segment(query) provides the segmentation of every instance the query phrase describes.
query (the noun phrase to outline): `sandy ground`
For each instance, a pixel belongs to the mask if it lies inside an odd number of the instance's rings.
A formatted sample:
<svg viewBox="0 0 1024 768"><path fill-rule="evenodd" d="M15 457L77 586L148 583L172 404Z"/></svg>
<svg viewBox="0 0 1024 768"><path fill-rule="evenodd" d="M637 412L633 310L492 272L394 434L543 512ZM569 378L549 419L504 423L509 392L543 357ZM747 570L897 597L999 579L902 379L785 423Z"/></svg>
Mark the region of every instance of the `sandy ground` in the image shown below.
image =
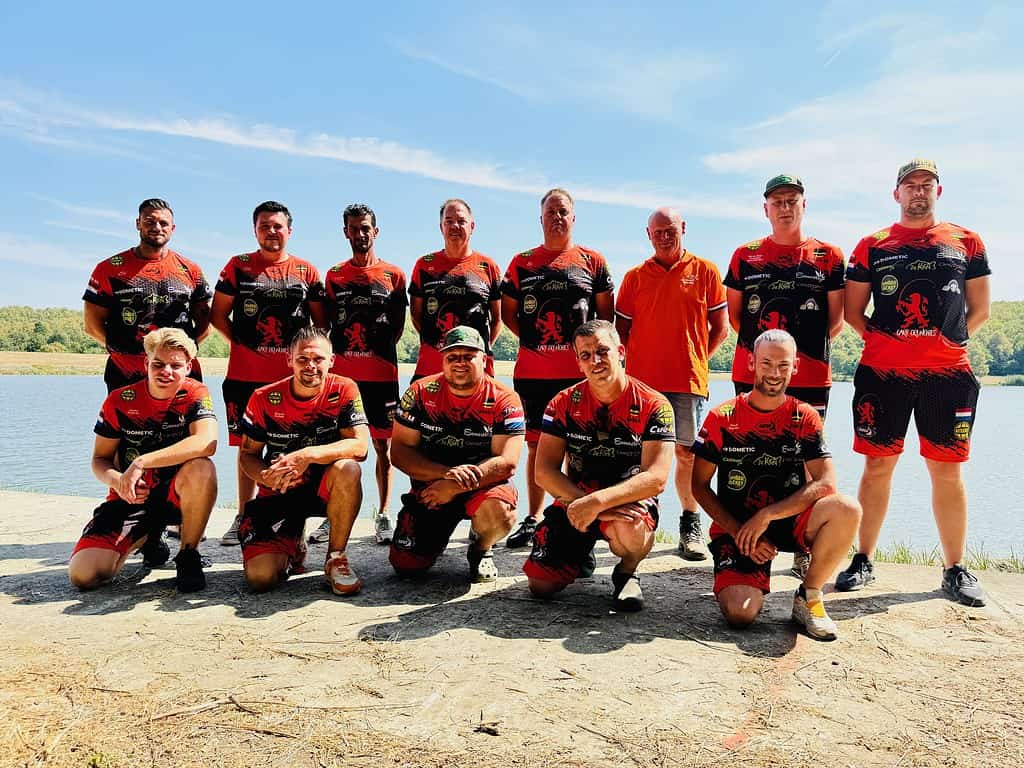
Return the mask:
<svg viewBox="0 0 1024 768"><path fill-rule="evenodd" d="M0 638L0 765L5 766L409 766L1011 766L1024 764L1024 726L1018 712L1024 697L1024 575L985 573L990 607L968 610L941 597L937 569L881 564L877 585L861 593L829 596L828 607L844 634L836 643L819 643L797 634L788 617L795 580L784 574L788 557L777 563L774 588L759 624L746 632L729 631L718 618L708 565L685 563L661 545L642 566L647 608L627 616L609 610L611 554L599 548L599 571L548 605L530 599L520 568L524 553L498 549L499 582L471 587L466 580L464 525L430 578L416 583L396 578L361 520L349 556L367 586L355 599L333 598L316 569L269 595L251 595L242 584L238 550L207 541L201 549L214 560L205 592L177 596L171 570L147 571L133 558L117 582L93 593L79 594L66 583L66 559L96 500L0 491ZM210 526L211 535L223 531L231 512L217 509ZM309 563L322 563L323 547L313 547Z"/></svg>

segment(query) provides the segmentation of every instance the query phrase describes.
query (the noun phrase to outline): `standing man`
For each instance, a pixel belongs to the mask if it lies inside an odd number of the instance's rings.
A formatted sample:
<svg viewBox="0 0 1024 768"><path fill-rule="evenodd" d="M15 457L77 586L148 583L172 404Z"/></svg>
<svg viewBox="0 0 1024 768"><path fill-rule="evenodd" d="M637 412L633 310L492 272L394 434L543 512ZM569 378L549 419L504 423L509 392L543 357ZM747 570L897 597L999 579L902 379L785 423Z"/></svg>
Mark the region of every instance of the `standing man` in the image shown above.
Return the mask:
<svg viewBox="0 0 1024 768"><path fill-rule="evenodd" d="M519 459L526 427L519 395L484 372L486 343L476 329L460 325L447 333L441 349L443 372L415 380L403 396L396 417L392 450L394 465L410 477L413 489L403 497L390 550L390 562L399 575L418 575L429 569L446 547L459 521L469 517L473 534L467 552L471 582L493 582L498 576L490 548L514 526L517 492L510 481Z"/></svg>
<svg viewBox="0 0 1024 768"><path fill-rule="evenodd" d="M399 267L381 260L375 253L374 244L379 232L374 211L365 204L351 204L343 211L343 231L351 247L352 257L334 266L328 271L325 283L326 307L335 357L332 372L354 379L359 388L368 420L376 458L376 478L380 500L374 518L375 539L378 544L388 544L391 539L391 526L388 513L392 474L390 442L398 395L397 343L404 329L407 302L405 275ZM310 544L328 541L331 518L327 518L321 526L309 536Z"/></svg>
<svg viewBox="0 0 1024 768"><path fill-rule="evenodd" d="M738 336L732 372L736 394L751 392L755 376L750 366L754 340L765 330L776 328L788 331L796 341L798 363L786 393L814 406L824 422L831 385L830 342L843 328L844 261L842 251L835 246L804 235L802 221L806 207L803 181L795 175L780 174L766 182L764 210L772 228L771 235L739 247L733 254L725 282L729 304L729 319ZM808 560L803 552L794 553L793 574L799 578L806 574Z"/></svg>
<svg viewBox="0 0 1024 768"><path fill-rule="evenodd" d="M838 628L824 609L822 590L853 541L861 513L857 501L837 493L834 466L824 440L822 420L815 408L785 393L798 365L796 340L784 330L774 329L761 333L754 342L753 370L755 383L750 393L740 395L711 410L692 449L696 457L692 486L697 499L714 521L710 531L714 565L714 592L728 625L741 629L753 623L762 608L764 595L770 591L771 563L778 551L810 550L813 554L808 571L794 597L792 616L814 639L835 640ZM711 489L711 479L718 473L717 490Z"/></svg>
<svg viewBox="0 0 1024 768"><path fill-rule="evenodd" d="M672 208L659 208L648 219L647 234L654 249L654 255L625 274L616 305L616 326L626 350L626 372L665 395L674 410L676 471L675 483L683 511L679 523L679 552L686 560L702 560L707 557L696 502L691 490L693 455L690 450L700 425L708 396L709 360L728 334L725 291L719 271L713 263L690 252L682 246L685 224L678 211Z"/></svg>
<svg viewBox="0 0 1024 768"><path fill-rule="evenodd" d="M107 392L147 378L147 357L143 349L143 337L152 330L163 327L181 328L198 344L209 332L211 290L200 268L168 247L168 243L175 228L173 212L166 201L159 199L146 199L140 204L136 227L141 238L138 245L100 262L93 271L84 295L84 322L86 333L105 347L109 353L104 375ZM193 360L190 375L201 380L198 360Z"/></svg>
<svg viewBox="0 0 1024 768"><path fill-rule="evenodd" d="M584 380L558 393L546 407L537 455L537 479L554 498L534 536L532 552L523 567L532 593L548 599L580 577L598 538L608 541L611 552L621 558L612 575L614 605L618 611L639 611L644 602L636 569L653 546L658 517L658 494L665 488L672 461L673 409L662 394L626 374L622 361L625 350L611 322L595 320L580 325L574 332L573 345Z"/></svg>
<svg viewBox="0 0 1024 768"><path fill-rule="evenodd" d="M538 524L545 493L535 476L535 459L544 411L553 396L581 379L571 340L576 329L586 321L596 318L611 321L614 314L613 282L604 258L599 252L573 244L572 233L575 220L574 202L569 192L556 188L547 192L541 199L541 221L544 237L544 244L516 255L506 271L502 285L501 314L503 323L519 338L520 344L514 371L514 387L522 399L526 416L528 513L506 543L511 549L528 545Z"/></svg>
<svg viewBox="0 0 1024 768"><path fill-rule="evenodd" d="M253 213L254 230L258 246L256 251L232 257L223 270L216 286L210 321L230 342L230 354L223 392L227 415L230 446L240 446L242 441L241 419L250 397L256 389L289 375L288 343L297 330L311 323L320 328L326 325L321 277L313 265L287 252L287 244L292 232L292 216L285 205L268 200L256 207ZM238 545L238 525L246 504L254 495L256 484L238 465L238 514L221 539L222 546Z"/></svg>
<svg viewBox="0 0 1024 768"><path fill-rule="evenodd" d="M181 542L176 561L178 592L193 592L205 587L206 581L197 549L217 496L217 476L211 457L217 448L217 426L212 401L206 385L187 377L197 352L195 342L181 329L165 328L148 332L143 341L147 364L147 378L108 394L96 424L92 468L94 475L110 489L108 497L95 511L73 551L68 570L70 582L80 589L92 589L116 577L130 553L141 549L146 566L157 567L166 562L170 554L160 535L168 524L181 524Z"/></svg>
<svg viewBox="0 0 1024 768"><path fill-rule="evenodd" d="M446 332L459 325L475 328L487 342L486 373L493 375L494 363L491 349L501 329L501 272L496 263L487 256L473 250L470 241L475 225L469 204L460 199L451 199L442 204L440 214L440 227L444 240L444 249L420 257L415 263L409 287L411 319L420 336L421 341L415 374L416 378L441 372L440 349Z"/></svg>
<svg viewBox="0 0 1024 768"><path fill-rule="evenodd" d="M835 579L840 591L855 590L874 580L872 558L887 509L893 472L903 450L906 431L913 413L932 488L932 503L944 559L941 587L953 599L970 606L985 605L985 595L974 575L963 568L967 531L967 498L959 466L969 458L970 440L980 386L969 365L966 342L990 316L989 268L985 247L977 233L936 219L935 205L942 192L934 162L918 158L899 168L894 196L901 209L901 221L858 242L846 273L845 320L864 338L865 346L854 379L854 450L866 456L858 495L864 510L853 563ZM864 315L869 299L874 303L871 318Z"/></svg>
<svg viewBox="0 0 1024 768"><path fill-rule="evenodd" d="M328 552L324 565L326 580L335 594L345 596L356 594L363 585L347 561L346 546L362 500L360 466L368 452L369 436L357 386L351 379L328 372L333 364L332 344L322 328L302 327L294 336L288 349L292 376L257 390L250 399L243 420L244 436L240 454L241 469L259 488L259 495L246 505L239 530L246 581L255 592L270 590L293 573L303 572L306 549L303 539L306 517L324 515L331 523Z"/></svg>

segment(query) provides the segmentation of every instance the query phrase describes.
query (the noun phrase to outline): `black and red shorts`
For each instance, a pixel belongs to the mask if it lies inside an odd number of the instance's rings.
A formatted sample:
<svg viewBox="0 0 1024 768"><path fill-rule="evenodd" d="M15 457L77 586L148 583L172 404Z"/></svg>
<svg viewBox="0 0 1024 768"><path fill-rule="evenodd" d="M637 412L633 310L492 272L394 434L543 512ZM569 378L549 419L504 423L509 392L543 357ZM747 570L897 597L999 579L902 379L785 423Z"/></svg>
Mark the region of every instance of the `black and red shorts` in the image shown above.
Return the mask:
<svg viewBox="0 0 1024 768"><path fill-rule="evenodd" d="M785 394L793 397L813 407L824 421L828 406L831 387L787 387ZM754 384L734 381L735 394L739 395L751 392Z"/></svg>
<svg viewBox="0 0 1024 768"><path fill-rule="evenodd" d="M246 504L239 525L239 537L242 553L243 565L254 557L265 554L283 554L293 561L297 559L303 543L306 519L310 517L326 517L328 496L326 473L318 480L314 478L300 486L282 494L278 493L258 496Z"/></svg>
<svg viewBox="0 0 1024 768"><path fill-rule="evenodd" d="M903 453L906 433L912 413L919 437L920 453L924 458L945 462L963 462L969 458L971 436L980 388L980 384L969 367L934 370L885 370L859 365L854 377L855 391L852 405L854 420L854 451L869 456L891 456Z"/></svg>
<svg viewBox="0 0 1024 768"><path fill-rule="evenodd" d="M526 423L526 443L535 443L539 441L545 409L556 394L580 381L580 378L574 379L524 379L513 380L514 389L520 397L523 405Z"/></svg>
<svg viewBox="0 0 1024 768"><path fill-rule="evenodd" d="M240 446L243 440L242 419L249 401L255 390L271 382L251 382L225 378L222 384L222 389L226 410L227 425L229 436L229 446Z"/></svg>
<svg viewBox="0 0 1024 768"><path fill-rule="evenodd" d="M371 438L377 440L391 438L399 394L398 380L390 381L356 381L363 404L363 408L368 421Z"/></svg>
<svg viewBox="0 0 1024 768"><path fill-rule="evenodd" d="M96 548L116 551L124 556L139 546L138 542L148 536L160 536L167 525L176 525L181 523L180 499L176 490L173 477L169 482L159 484L152 488L144 504L132 504L120 498L104 501L94 511L92 519L88 522L73 550L72 556L81 550Z"/></svg>
<svg viewBox="0 0 1024 768"><path fill-rule="evenodd" d="M607 540L606 530L612 521L595 520L584 533L578 530L569 521L565 507L553 503L544 510L544 518L534 533L532 551L523 566L523 572L529 577L568 586L578 578L582 566L599 539ZM657 529L659 514L657 499L653 498L638 502L646 508L644 523L651 532Z"/></svg>
<svg viewBox="0 0 1024 768"><path fill-rule="evenodd" d="M429 508L422 503L416 494L410 492L401 496L402 507L398 514L389 554L390 563L398 571L422 571L431 567L446 547L457 525L464 519L472 519L481 505L489 500L496 500L504 503L514 510L519 500L515 487L508 481L484 489L460 494L447 504L436 508Z"/></svg>
<svg viewBox="0 0 1024 768"><path fill-rule="evenodd" d="M770 592L771 561L759 564L740 552L733 538L713 522L709 532L711 540L709 547L714 559L714 585L713 590L716 595L727 587L739 585L756 587L764 593ZM779 551L792 552L808 552L809 548L806 538L806 530L813 509L813 505L797 515L771 522L764 535Z"/></svg>

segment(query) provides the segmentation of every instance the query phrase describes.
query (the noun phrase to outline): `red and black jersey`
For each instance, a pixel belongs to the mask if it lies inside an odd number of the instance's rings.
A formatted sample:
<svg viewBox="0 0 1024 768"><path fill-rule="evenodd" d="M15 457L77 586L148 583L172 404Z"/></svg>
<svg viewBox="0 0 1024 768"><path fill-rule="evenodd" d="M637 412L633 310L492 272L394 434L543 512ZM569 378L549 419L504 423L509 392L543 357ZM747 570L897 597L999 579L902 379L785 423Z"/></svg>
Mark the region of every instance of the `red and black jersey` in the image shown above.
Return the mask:
<svg viewBox="0 0 1024 768"><path fill-rule="evenodd" d="M150 396L147 379L110 392L101 408L94 432L101 437L118 440L114 462L116 469L125 470L138 456L174 445L189 436L191 424L202 419L216 419L214 408L208 387L193 379L185 379L175 396L165 399L158 399ZM169 482L180 466L169 466L145 470L143 479L150 488L162 482ZM117 493L111 490L107 499L118 499Z"/></svg>
<svg viewBox="0 0 1024 768"><path fill-rule="evenodd" d="M403 323L407 304L405 275L399 267L381 261L365 266L359 266L348 260L331 267L326 274L325 297L331 328L330 336L336 359L331 371L361 381L397 381L397 347L398 327Z"/></svg>
<svg viewBox="0 0 1024 768"><path fill-rule="evenodd" d="M449 259L443 250L421 256L415 263L409 287L409 296L423 299L420 335L421 342L416 370L418 377L441 372L442 362L439 350L444 335L453 328L461 325L476 328L487 345L491 334L490 302L499 300L501 295L501 272L496 263L485 255L475 252L463 259Z"/></svg>
<svg viewBox="0 0 1024 768"><path fill-rule="evenodd" d="M734 252L724 284L743 293L740 326L732 370L732 381L753 384L753 373L748 364L754 341L765 330L777 328L788 331L796 341L799 364L789 385L795 387L822 387L831 385L828 293L843 289L845 264L839 247L810 238L795 246L783 246L767 237L745 244Z"/></svg>
<svg viewBox="0 0 1024 768"><path fill-rule="evenodd" d="M726 509L737 521L744 522L764 507L788 497L801 488L806 482L805 461L832 457L825 442L821 417L813 407L789 395L778 408L768 412L759 411L750 404L747 395L740 395L714 408L707 416L691 450L697 456L717 466L717 495Z"/></svg>
<svg viewBox="0 0 1024 768"><path fill-rule="evenodd" d="M852 254L847 272L847 281L871 284L873 311L864 336L865 345L861 363L872 368L891 369L940 369L968 365L965 293L966 281L991 274L983 242L976 233L954 224L942 222L925 229L909 228L896 224L861 240Z"/></svg>
<svg viewBox="0 0 1024 768"><path fill-rule="evenodd" d="M514 257L505 274L501 292L518 302L519 348L514 374L517 379L553 378L574 379L580 376L571 342L575 329L596 316L596 295L613 291L613 284L605 259L599 252L578 245L561 252L555 252L539 246Z"/></svg>
<svg viewBox="0 0 1024 768"><path fill-rule="evenodd" d="M309 303L323 301L323 286L319 273L313 265L290 254L276 263L263 264L257 252L233 256L220 274L216 290L232 297L234 301L230 319L232 336L227 378L241 381L268 382L276 380L291 373L287 361L287 345L296 331L310 323Z"/></svg>
<svg viewBox="0 0 1024 768"><path fill-rule="evenodd" d="M358 388L354 381L344 376L328 374L319 393L306 400L297 399L292 392L292 376L255 390L251 397L242 420L242 431L251 439L265 444L264 457L267 462L273 462L280 456L310 446L330 444L342 439L340 430L367 424ZM311 465L303 482L318 481L324 470L323 465ZM260 485L259 493L262 497L276 492Z"/></svg>
<svg viewBox="0 0 1024 768"><path fill-rule="evenodd" d="M419 452L429 460L449 467L467 463L479 463L492 456L491 440L494 435L525 435L525 418L520 398L513 390L489 376L484 376L475 392L466 398L453 395L442 374L435 374L413 382L402 397L395 418L397 422L420 433ZM415 491L427 483L413 479L412 486Z"/></svg>
<svg viewBox="0 0 1024 768"><path fill-rule="evenodd" d="M548 404L543 417L542 432L564 440L568 459L568 478L587 493L617 484L641 471L642 444L648 441L675 441L673 408L663 395L633 377L627 377L627 387L611 405L602 403L594 397L588 382L584 380L558 393Z"/></svg>
<svg viewBox="0 0 1024 768"><path fill-rule="evenodd" d="M144 379L146 375L146 361L142 341L145 335L156 328L171 327L182 329L195 340L196 335L192 308L194 304L211 300L212 292L201 270L195 263L170 250L160 257L152 259L140 258L133 247L99 263L93 271L83 298L87 302L103 307L109 312L105 330L108 350L112 361L126 379Z"/></svg>

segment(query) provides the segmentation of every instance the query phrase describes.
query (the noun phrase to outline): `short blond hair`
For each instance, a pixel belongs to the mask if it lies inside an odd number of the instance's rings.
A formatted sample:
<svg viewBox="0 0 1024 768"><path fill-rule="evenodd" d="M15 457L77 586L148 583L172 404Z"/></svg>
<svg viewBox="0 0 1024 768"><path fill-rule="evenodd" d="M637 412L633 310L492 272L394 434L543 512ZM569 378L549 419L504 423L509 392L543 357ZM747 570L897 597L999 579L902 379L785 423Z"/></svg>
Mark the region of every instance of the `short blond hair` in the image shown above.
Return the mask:
<svg viewBox="0 0 1024 768"><path fill-rule="evenodd" d="M147 357L153 358L158 350L175 350L182 351L190 361L196 358L198 351L196 344L183 330L176 328L158 328L146 334L143 341L144 349Z"/></svg>

